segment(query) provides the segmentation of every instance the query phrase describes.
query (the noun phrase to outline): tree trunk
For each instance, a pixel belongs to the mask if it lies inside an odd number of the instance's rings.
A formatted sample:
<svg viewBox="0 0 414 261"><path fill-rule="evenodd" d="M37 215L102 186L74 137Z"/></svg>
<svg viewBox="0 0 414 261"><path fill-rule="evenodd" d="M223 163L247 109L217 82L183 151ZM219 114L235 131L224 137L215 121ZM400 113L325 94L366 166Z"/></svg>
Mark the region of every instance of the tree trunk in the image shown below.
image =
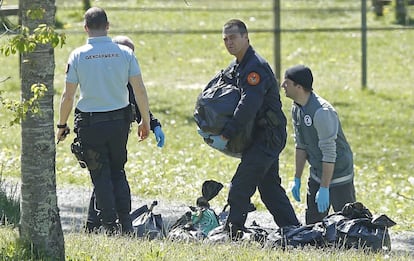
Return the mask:
<svg viewBox="0 0 414 261"><path fill-rule="evenodd" d="M55 64L54 59L54 49L50 44L38 45L33 52L21 54L21 89L22 99L26 100L32 98L31 86L38 83L45 84L48 89L45 95L39 101L40 113L29 113L22 122L21 185L21 199L20 238L37 255L54 260L65 260L64 240L57 203L55 162L56 150L54 139L54 118L53 101L54 91L53 84ZM22 25L28 27L31 32L40 24L54 25L56 8L54 0L20 0L21 18ZM30 17L28 10L44 10L43 18L37 17Z"/></svg>

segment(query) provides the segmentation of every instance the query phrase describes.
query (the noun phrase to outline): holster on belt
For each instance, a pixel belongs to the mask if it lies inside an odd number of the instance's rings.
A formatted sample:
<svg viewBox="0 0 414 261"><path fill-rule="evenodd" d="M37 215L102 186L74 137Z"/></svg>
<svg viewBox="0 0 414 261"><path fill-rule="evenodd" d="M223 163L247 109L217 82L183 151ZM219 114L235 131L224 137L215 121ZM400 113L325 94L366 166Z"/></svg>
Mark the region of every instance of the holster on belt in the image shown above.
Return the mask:
<svg viewBox="0 0 414 261"><path fill-rule="evenodd" d="M85 154L81 143L79 138L75 138L72 144L71 145L71 151L75 156L77 159L79 163L82 168L86 168L87 166L87 164L85 158Z"/></svg>

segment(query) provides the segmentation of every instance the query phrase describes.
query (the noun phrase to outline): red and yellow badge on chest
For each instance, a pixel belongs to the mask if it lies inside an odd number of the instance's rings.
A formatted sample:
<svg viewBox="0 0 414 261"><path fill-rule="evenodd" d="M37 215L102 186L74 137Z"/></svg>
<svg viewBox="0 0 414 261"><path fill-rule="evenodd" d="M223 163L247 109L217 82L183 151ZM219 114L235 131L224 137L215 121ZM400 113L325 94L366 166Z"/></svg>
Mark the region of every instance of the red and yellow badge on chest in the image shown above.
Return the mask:
<svg viewBox="0 0 414 261"><path fill-rule="evenodd" d="M260 83L260 75L256 72L252 72L248 74L247 79L248 84L254 86Z"/></svg>

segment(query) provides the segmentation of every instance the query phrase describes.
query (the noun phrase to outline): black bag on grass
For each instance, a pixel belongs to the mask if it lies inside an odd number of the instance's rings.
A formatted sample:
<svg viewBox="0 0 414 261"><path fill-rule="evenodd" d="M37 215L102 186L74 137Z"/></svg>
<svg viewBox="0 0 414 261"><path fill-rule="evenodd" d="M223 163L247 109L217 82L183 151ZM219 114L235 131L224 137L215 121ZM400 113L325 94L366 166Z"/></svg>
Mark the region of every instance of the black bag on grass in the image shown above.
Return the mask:
<svg viewBox="0 0 414 261"><path fill-rule="evenodd" d="M341 211L332 214L325 217L322 222L298 227L293 226L283 227L275 231L268 236L266 243L266 247L280 247L284 248L288 246L299 247L307 246L326 247L330 246L347 249L354 248L374 251L391 250L391 243L388 228L397 224L385 215L381 215L374 218L369 210L360 202L356 202L346 204Z"/></svg>
<svg viewBox="0 0 414 261"><path fill-rule="evenodd" d="M286 248L288 246L298 247L309 246L325 246L326 244L324 237L324 228L321 222L319 223L301 226L288 226L282 227L273 232L268 235L265 245L267 247L275 248L276 247Z"/></svg>
<svg viewBox="0 0 414 261"><path fill-rule="evenodd" d="M370 211L360 202L356 202L352 203L349 203L345 205L341 212L347 219L340 220L336 225L337 238L336 243L338 247L353 248L361 248L374 251L380 251L382 250L391 251L391 243L388 228L397 224L395 222L385 215L380 215L376 217L373 217Z"/></svg>
<svg viewBox="0 0 414 261"><path fill-rule="evenodd" d="M165 235L165 231L163 222L161 214L153 214L153 208L159 203L154 200L149 209L146 204L131 213L132 223L135 232L137 237L144 237L150 239L162 239Z"/></svg>

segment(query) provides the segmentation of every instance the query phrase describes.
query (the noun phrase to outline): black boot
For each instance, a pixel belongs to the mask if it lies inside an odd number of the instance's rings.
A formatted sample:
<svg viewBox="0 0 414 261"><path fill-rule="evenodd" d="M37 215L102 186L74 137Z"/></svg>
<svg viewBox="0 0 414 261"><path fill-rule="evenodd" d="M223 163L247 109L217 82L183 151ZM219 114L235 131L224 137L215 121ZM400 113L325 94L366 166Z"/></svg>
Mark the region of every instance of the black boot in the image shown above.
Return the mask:
<svg viewBox="0 0 414 261"><path fill-rule="evenodd" d="M235 241L240 240L243 236L245 232L248 232L248 229L243 225L233 223L229 221L227 221L224 227L224 230L228 232L231 239Z"/></svg>
<svg viewBox="0 0 414 261"><path fill-rule="evenodd" d="M119 225L120 223L121 231L122 235L130 235L134 234L134 229L132 225L132 220L130 214L128 213L129 214L125 214L119 215Z"/></svg>
<svg viewBox="0 0 414 261"><path fill-rule="evenodd" d="M115 222L110 222L112 223L104 224L103 223L103 227L107 236L114 236L119 234L121 230L120 226L119 224Z"/></svg>
<svg viewBox="0 0 414 261"><path fill-rule="evenodd" d="M94 223L87 221L84 227L84 231L87 233L97 233L101 227L100 223Z"/></svg>

